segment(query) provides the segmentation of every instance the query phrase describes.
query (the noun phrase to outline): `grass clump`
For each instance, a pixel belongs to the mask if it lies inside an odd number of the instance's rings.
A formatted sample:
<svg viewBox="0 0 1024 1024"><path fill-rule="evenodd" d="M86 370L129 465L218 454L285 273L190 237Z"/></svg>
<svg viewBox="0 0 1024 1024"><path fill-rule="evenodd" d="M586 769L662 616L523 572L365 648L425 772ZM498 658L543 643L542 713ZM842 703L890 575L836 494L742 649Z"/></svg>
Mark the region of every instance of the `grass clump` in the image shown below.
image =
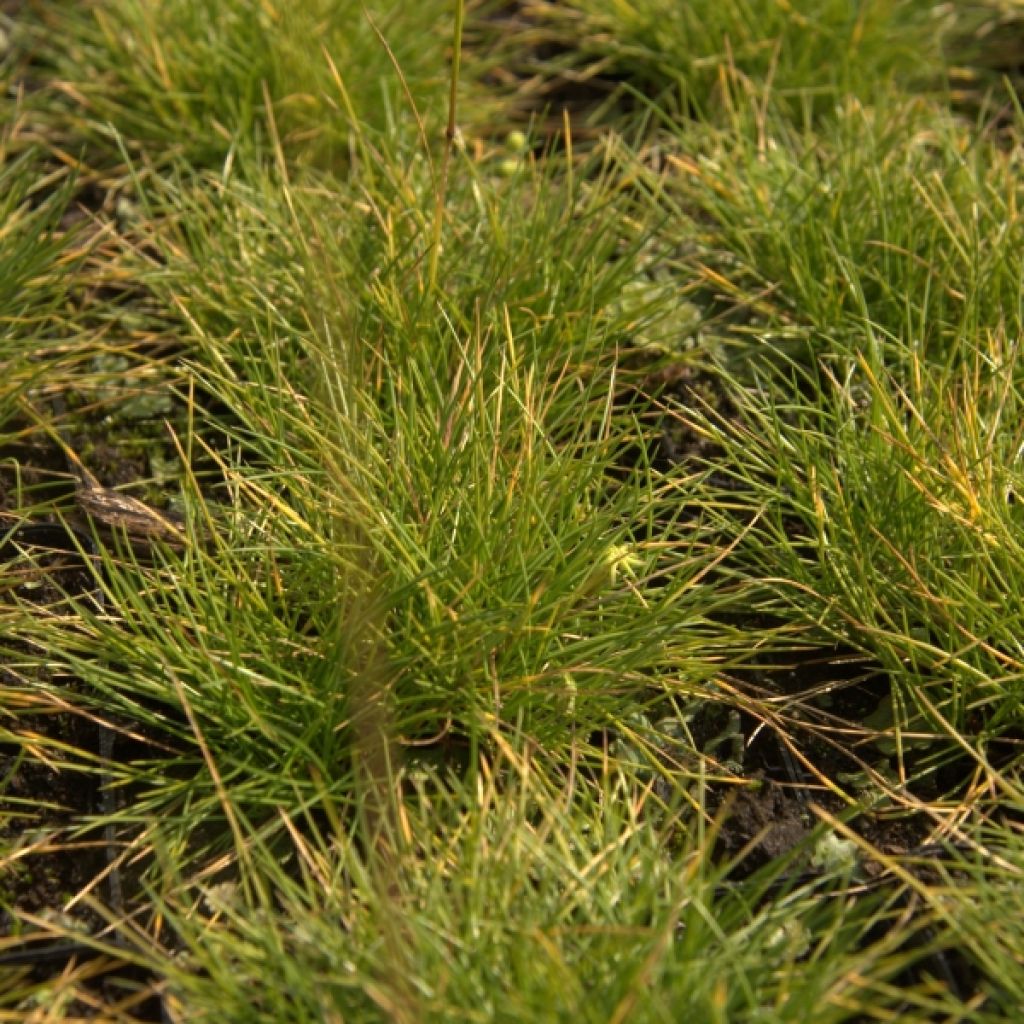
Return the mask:
<svg viewBox="0 0 1024 1024"><path fill-rule="evenodd" d="M219 773L236 812L252 819L322 782L349 801L353 757L368 756L365 744L426 742L433 736L473 750L514 727L548 750L570 749L663 694L697 691L730 648L707 631L707 615L729 595L711 599L693 585L717 556L695 530L673 541L662 537L680 513L643 464L623 478L620 459L642 430L615 383L616 340L627 330L612 305L631 261L611 258L624 246L622 211L607 187L591 184L566 200L535 173L480 183L468 198L492 206L484 225L442 257L445 302L431 303L418 272L424 236L404 243L379 228L408 218L407 196L376 194L364 236L331 223L353 203L347 193L295 195L275 213L246 187L173 196L191 227L148 272L153 293L189 312L185 376L197 405L215 401L227 448L209 451L213 493L232 497L230 509L195 494L197 521L212 529L207 548L154 569L112 566L111 599L123 612L115 623L94 622L88 652L73 668L109 695L116 674L128 683L118 703L159 698L186 705L205 741L218 751ZM164 765L169 776L148 780L165 829L172 805L187 807L179 840L196 829L201 785ZM545 261L529 257L541 231L551 233ZM206 798L215 817L222 799L211 776ZM295 248L254 244L257 237L291 238ZM530 207L536 219L517 222L506 212ZM221 330L228 303L238 332Z"/></svg>
<svg viewBox="0 0 1024 1024"><path fill-rule="evenodd" d="M841 871L818 889L792 890L784 908L761 901L778 876L767 871L740 890L729 890L702 853L711 831L699 830L681 845L670 821L665 831L651 826L627 772L564 780L561 768L519 737L482 762L474 783L465 786L420 767L408 773L402 831L391 834L371 855L347 837L296 840L302 882L281 870L274 878L285 912L272 915L246 904L235 890L199 886L212 913L177 920L204 969L174 978L188 1011L242 1019L253 1011L280 1020L309 1020L339 1012L356 1019L440 1020L562 1018L669 1020L683 1012L701 1019L762 1020L766 1003L777 1021L805 1020L812 1009L823 1020L847 1020L852 1009L894 1007L907 1014L943 1009L942 993L909 997L886 981L908 968L924 951L898 948L907 934L885 929L899 903L843 898ZM853 963L872 980L867 985L849 969Z"/></svg>
<svg viewBox="0 0 1024 1024"><path fill-rule="evenodd" d="M1021 439L1014 410L1021 399L1016 348L988 338L984 351L966 351L952 368L934 369L915 362L908 381L892 373L875 375L861 352L832 346L831 361L845 356L841 377L826 364L765 374L758 387L746 390L735 422L704 420L700 428L720 446L720 465L749 488L750 503L765 512L738 556L755 560L754 575L778 580L777 591L787 619L864 651L897 683L903 700L933 726L942 743L963 729L979 737L997 735L1019 721L1018 594L1010 582L1019 552L1015 488Z"/></svg>
<svg viewBox="0 0 1024 1024"><path fill-rule="evenodd" d="M1014 338L1020 329L1018 188L1012 155L985 138L969 139L965 129L931 116L918 104L885 117L856 106L838 116L827 134L791 132L784 121L738 120L733 135L702 133L726 148L701 152L692 134L681 132L679 157L652 187L684 225L680 234L702 239L692 265L714 292L738 416L696 428L714 444L716 465L750 489L751 507L768 511L748 537L758 576L790 581L790 598L810 629L830 622L836 638L869 649L895 679L905 679L908 698L943 709L957 730L993 702L1001 728L1016 718L1015 596L1006 576L1017 548L1014 489L1021 438L1016 422L1020 375Z"/></svg>
<svg viewBox="0 0 1024 1024"><path fill-rule="evenodd" d="M920 101L895 99L884 107L866 109L856 102L836 113L821 130L796 129L785 119L739 106L728 130L680 129L673 143L679 156L668 155L666 172L649 186L672 212L682 237L699 232L705 279L723 316L730 305L754 312L752 331L777 342L786 334L827 337L854 332L868 322L880 339L895 339L883 361L897 360L908 345L925 361L943 363L962 335L1003 325L1016 331L1020 273L1015 156L994 140L974 134L954 119L937 115Z"/></svg>
<svg viewBox="0 0 1024 1024"><path fill-rule="evenodd" d="M525 34L542 32L555 54L546 65L551 73L575 80L620 82L626 92L641 95L678 115L716 122L728 105L733 88L752 99L771 93L775 103L797 119L820 117L854 96L869 105L892 86L929 91L940 87L945 68L943 42L953 22L948 9L900 0L851 4L843 1L779 3L769 0L733 0L679 4L666 0L640 0L627 4L604 0L527 5Z"/></svg>
<svg viewBox="0 0 1024 1024"><path fill-rule="evenodd" d="M390 132L414 132L416 114L409 110L405 89L425 118L435 125L446 87L443 63L448 7L442 3L409 6L386 1L367 8L347 0L318 0L296 4L178 0L165 4L98 0L51 12L39 30L51 33L51 57L69 113L67 123L76 137L116 160L118 138L163 165L178 156L197 166L230 167L241 152L250 157L267 150L275 133L293 160L343 168L351 152L346 126L353 113Z"/></svg>

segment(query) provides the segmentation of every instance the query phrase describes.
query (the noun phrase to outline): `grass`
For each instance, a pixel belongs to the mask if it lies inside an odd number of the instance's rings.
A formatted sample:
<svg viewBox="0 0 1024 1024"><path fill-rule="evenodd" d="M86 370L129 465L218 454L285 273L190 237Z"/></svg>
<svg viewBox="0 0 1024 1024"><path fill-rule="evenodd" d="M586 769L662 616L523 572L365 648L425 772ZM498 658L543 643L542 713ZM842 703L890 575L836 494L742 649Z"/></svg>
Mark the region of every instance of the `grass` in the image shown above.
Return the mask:
<svg viewBox="0 0 1024 1024"><path fill-rule="evenodd" d="M541 2L529 5L539 29L559 41L570 38L576 42L554 64L589 79L599 75L621 83L625 90L656 96L662 106L683 112L711 114L729 99L725 81L736 82L749 97L764 96L769 89L775 104L797 118L824 116L851 94L866 100L889 93L891 86L939 89L947 67L944 51L954 26L966 35L973 20L965 9L952 19L948 8L905 2L871 2L853 5L839 0L825 2L763 3L740 0L675 4L667 0L621 3L616 0L574 0L567 4Z"/></svg>
<svg viewBox="0 0 1024 1024"><path fill-rule="evenodd" d="M443 63L445 5L426 4L411 12L394 3L381 3L364 13L359 4L328 1L291 5L267 2L255 13L244 3L212 4L186 0L156 7L143 3L100 2L77 5L75 11L48 10L24 32L45 34L55 41L45 51L59 97L67 100L66 131L116 159L118 140L192 164L227 169L244 153L254 163L267 153L274 132L297 163L333 164L348 157L347 123L353 108L378 127L396 130L407 120L406 93L426 110L439 110L447 81ZM379 44L377 34L394 36L394 46ZM401 11L402 32L390 30ZM349 81L349 67L361 70Z"/></svg>
<svg viewBox="0 0 1024 1024"><path fill-rule="evenodd" d="M658 3L470 6L457 94L458 130L448 136L450 9L316 1L291 7L97 0L67 13L45 5L8 24L0 165L0 283L2 448L0 958L30 936L81 940L109 954L32 972L0 962L0 1020L408 1020L993 1021L1011 1019L1024 985L1018 960L1020 653L1019 121L1012 92L956 97L951 82L978 89L1001 58L983 43L1002 12L979 5L836 5L722 4L684 11ZM184 544L140 544L80 515L55 430L106 485L185 514ZM534 96L625 78L553 138L513 132ZM41 524L74 527L56 553L34 542Z"/></svg>

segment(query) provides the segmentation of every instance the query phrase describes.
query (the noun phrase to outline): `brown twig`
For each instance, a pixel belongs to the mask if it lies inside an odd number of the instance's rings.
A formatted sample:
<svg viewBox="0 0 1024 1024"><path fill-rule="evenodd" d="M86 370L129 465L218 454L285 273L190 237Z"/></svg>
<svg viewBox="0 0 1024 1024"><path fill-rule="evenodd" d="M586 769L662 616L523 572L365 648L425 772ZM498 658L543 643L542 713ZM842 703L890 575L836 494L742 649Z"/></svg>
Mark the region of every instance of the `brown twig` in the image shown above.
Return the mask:
<svg viewBox="0 0 1024 1024"><path fill-rule="evenodd" d="M89 517L109 527L123 530L131 537L165 541L180 544L185 540L184 524L166 513L157 510L137 499L102 485L56 428L50 424L26 403L26 409L34 420L61 448L76 484L76 499L79 506Z"/></svg>

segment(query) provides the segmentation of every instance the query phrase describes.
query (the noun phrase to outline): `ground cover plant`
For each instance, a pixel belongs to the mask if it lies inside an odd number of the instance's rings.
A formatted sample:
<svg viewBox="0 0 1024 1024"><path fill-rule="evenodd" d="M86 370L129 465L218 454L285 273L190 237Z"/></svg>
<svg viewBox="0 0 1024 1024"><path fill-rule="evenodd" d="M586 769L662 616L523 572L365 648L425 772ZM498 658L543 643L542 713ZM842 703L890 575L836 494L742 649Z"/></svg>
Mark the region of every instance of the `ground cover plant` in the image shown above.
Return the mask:
<svg viewBox="0 0 1024 1024"><path fill-rule="evenodd" d="M1024 997L1020 949L1022 608L1020 109L1007 39L1024 32L1024 13L1004 4L534 3L468 5L95 0L0 5L0 778L0 1020L233 1020L992 1021L1013 1019Z"/></svg>

